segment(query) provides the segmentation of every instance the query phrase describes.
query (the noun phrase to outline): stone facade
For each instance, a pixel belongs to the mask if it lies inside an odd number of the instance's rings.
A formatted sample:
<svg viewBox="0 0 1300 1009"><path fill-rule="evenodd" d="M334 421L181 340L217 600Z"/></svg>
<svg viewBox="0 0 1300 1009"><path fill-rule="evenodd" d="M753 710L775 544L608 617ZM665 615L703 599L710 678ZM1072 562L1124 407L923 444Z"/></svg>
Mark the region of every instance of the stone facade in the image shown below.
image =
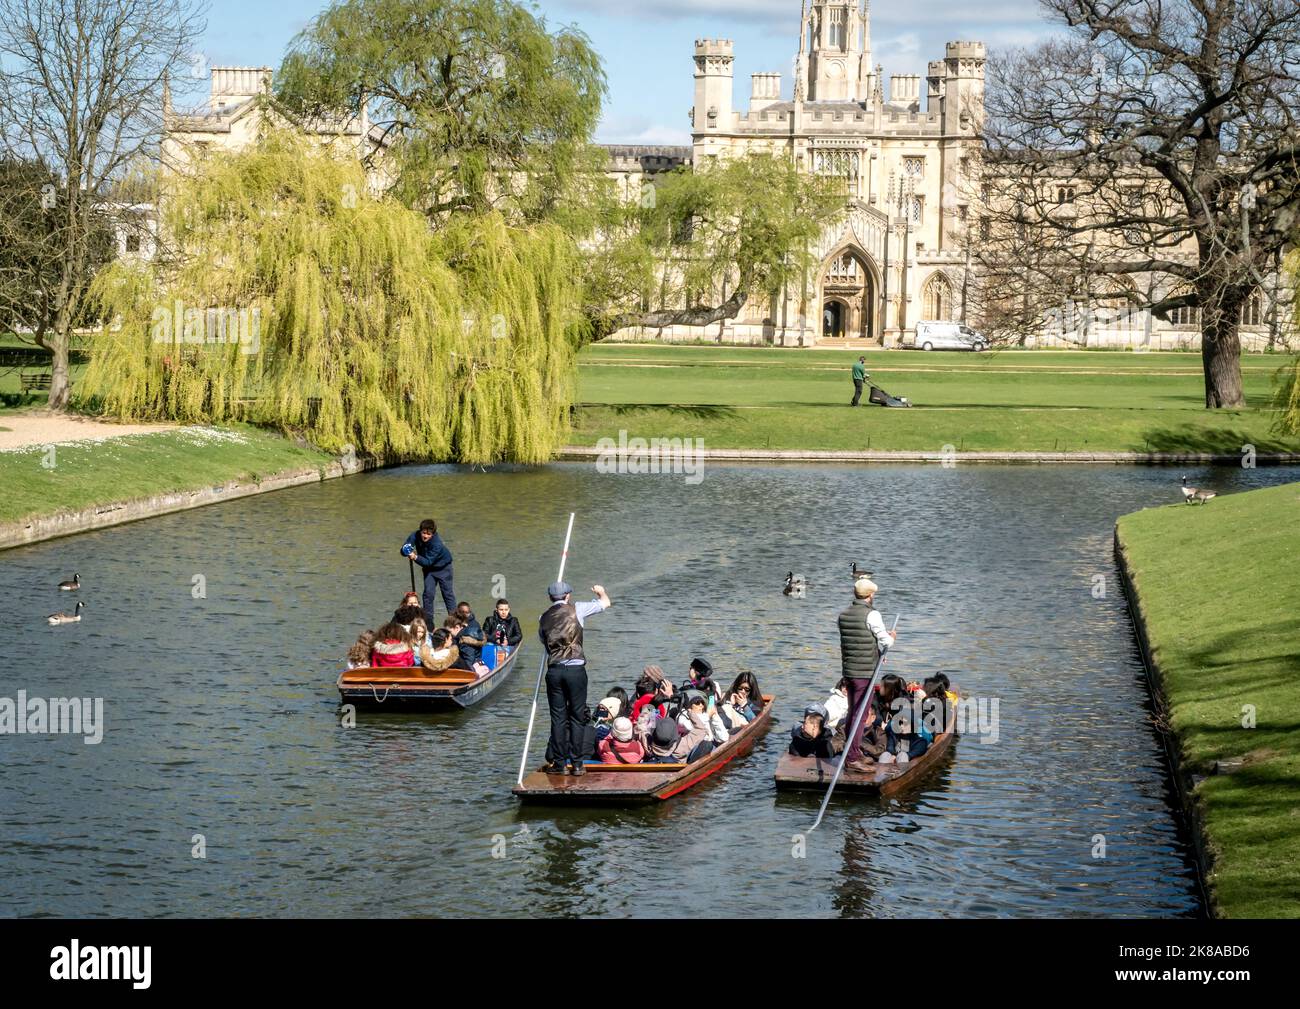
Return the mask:
<svg viewBox="0 0 1300 1009"><path fill-rule="evenodd" d="M735 109L733 43L726 39L702 39L695 42L691 164L759 152L790 157L805 171L844 178L851 198L845 218L825 230L815 249L820 265L773 301L751 301L737 318L708 326L622 330L615 338L776 344L783 346L906 346L914 343L916 322L934 320L979 323L972 296L977 280L970 268L969 242L981 208L972 205L981 150L979 135L984 113L985 45L974 41L949 41L942 58L928 64L925 75L885 73L871 58L870 5L842 0L804 0L791 100L782 100L780 73L754 73L747 109ZM1085 329L1067 319L1046 329L1030 343L1191 349L1199 345L1198 320L1189 311L1167 323L1146 313L1124 314L1092 309ZM1248 348L1266 341L1269 329L1268 309L1258 300L1243 316L1242 340ZM638 164L637 148L620 148L615 170L636 172L629 191L644 184L646 172Z"/></svg>

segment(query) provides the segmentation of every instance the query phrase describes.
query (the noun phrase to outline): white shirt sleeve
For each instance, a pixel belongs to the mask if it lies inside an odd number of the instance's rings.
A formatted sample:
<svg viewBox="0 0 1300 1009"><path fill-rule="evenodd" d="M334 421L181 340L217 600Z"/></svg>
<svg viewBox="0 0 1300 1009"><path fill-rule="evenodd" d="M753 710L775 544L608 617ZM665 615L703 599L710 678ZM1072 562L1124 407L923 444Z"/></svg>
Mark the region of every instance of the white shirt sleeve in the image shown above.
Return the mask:
<svg viewBox="0 0 1300 1009"><path fill-rule="evenodd" d="M875 636L881 653L885 652L893 645L893 639L885 626L883 618L879 611L873 609L869 612L867 620L869 627Z"/></svg>
<svg viewBox="0 0 1300 1009"><path fill-rule="evenodd" d="M586 619L591 616L601 612L608 607L602 600L596 599L588 601L581 601L574 604L576 616L581 626L584 624Z"/></svg>

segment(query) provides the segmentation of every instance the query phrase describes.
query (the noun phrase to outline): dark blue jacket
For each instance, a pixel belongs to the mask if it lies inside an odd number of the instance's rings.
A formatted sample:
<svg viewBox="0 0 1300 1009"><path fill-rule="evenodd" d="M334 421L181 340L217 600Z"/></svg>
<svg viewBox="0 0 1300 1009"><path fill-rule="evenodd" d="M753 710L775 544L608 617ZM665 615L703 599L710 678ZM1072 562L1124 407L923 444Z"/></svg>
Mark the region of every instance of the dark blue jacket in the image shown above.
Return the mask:
<svg viewBox="0 0 1300 1009"><path fill-rule="evenodd" d="M436 532L427 544L421 541L419 530L409 536L404 545L415 547L415 562L426 570L441 570L452 566L452 555Z"/></svg>
<svg viewBox="0 0 1300 1009"><path fill-rule="evenodd" d="M483 639L484 635L479 623L471 612L468 622L457 640L460 658L465 664L465 668L472 668L473 663L479 661L481 654L481 647L464 643L465 638Z"/></svg>

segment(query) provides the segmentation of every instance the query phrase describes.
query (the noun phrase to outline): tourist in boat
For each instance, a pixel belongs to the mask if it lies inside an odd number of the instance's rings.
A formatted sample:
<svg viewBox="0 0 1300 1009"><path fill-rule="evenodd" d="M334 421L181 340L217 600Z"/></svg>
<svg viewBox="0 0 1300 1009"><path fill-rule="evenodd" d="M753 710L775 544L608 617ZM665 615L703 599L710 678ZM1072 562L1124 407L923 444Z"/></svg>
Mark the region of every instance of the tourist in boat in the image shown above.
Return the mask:
<svg viewBox="0 0 1300 1009"><path fill-rule="evenodd" d="M887 740L885 750L877 758L877 763L884 764L894 763L905 764L925 753L929 745L926 732L917 720L915 707L909 695L905 693L901 703L896 703L886 729Z"/></svg>
<svg viewBox="0 0 1300 1009"><path fill-rule="evenodd" d="M717 746L729 741L729 730L719 715L715 702L711 695L696 689L691 688L682 691L683 706L677 717L683 732L689 732L693 727L693 722L691 709L695 700L702 700L704 704L704 715L709 727L711 741Z"/></svg>
<svg viewBox="0 0 1300 1009"><path fill-rule="evenodd" d="M678 716L679 738L672 754L680 762L691 763L712 752L715 745L713 731L707 711L707 698L696 690L684 698L682 714Z"/></svg>
<svg viewBox="0 0 1300 1009"><path fill-rule="evenodd" d="M473 668L480 660L482 647L486 642L483 631L473 613L469 602L462 601L457 605L456 612L462 622L463 627L457 639L457 644L461 654L461 661L465 664L465 668Z"/></svg>
<svg viewBox="0 0 1300 1009"><path fill-rule="evenodd" d="M551 725L551 734L547 750L547 773L562 774L567 764L574 776L585 774L583 762L588 754L583 753L590 717L587 704L588 674L583 642L585 620L607 609L612 603L603 586L593 585L594 599L575 604L571 601L572 587L564 582L555 582L548 587L551 604L539 618L539 636L547 654L546 686Z"/></svg>
<svg viewBox="0 0 1300 1009"><path fill-rule="evenodd" d="M850 728L862 704L867 703L867 693L877 665L884 653L893 645L895 638L885 627L883 619L873 605L878 586L870 578L859 578L854 584L854 598L851 605L838 616L842 663L842 675L847 682L848 716ZM865 717L853 737L846 740L845 765L847 769L865 772L872 769L863 760L862 735L866 721Z"/></svg>
<svg viewBox="0 0 1300 1009"><path fill-rule="evenodd" d="M401 549L402 555L412 559L422 570L424 581L422 605L428 625L433 626L435 622L434 609L436 594L441 594L446 611L450 613L456 609L456 600L453 587L453 564L452 555L439 535L436 522L431 518L422 521L418 529L408 537Z"/></svg>
<svg viewBox="0 0 1300 1009"><path fill-rule="evenodd" d="M414 657L414 664L418 666L422 665L423 654L429 647L429 635L422 613L415 618L407 629L412 642Z"/></svg>
<svg viewBox="0 0 1300 1009"><path fill-rule="evenodd" d="M376 638L376 632L372 630L363 630L347 654L348 669L370 667L371 652Z"/></svg>
<svg viewBox="0 0 1300 1009"><path fill-rule="evenodd" d="M668 706L674 695L674 688L660 667L652 665L646 667L634 688L635 699L632 704L629 716L633 723L637 738L648 747L648 739L659 719L668 716Z"/></svg>
<svg viewBox="0 0 1300 1009"><path fill-rule="evenodd" d="M399 667L410 667L414 665L414 654L411 639L407 630L396 623L390 622L376 632L376 638L371 651L371 666L376 668Z"/></svg>
<svg viewBox="0 0 1300 1009"><path fill-rule="evenodd" d="M658 719L644 742L645 754L644 763L671 763L678 762L674 752L681 737L678 724L675 719L664 717Z"/></svg>
<svg viewBox="0 0 1300 1009"><path fill-rule="evenodd" d="M849 705L848 696L848 681L847 677L842 677L838 682L830 695L824 703L827 714L827 726L832 733L847 733L848 725L846 724Z"/></svg>
<svg viewBox="0 0 1300 1009"><path fill-rule="evenodd" d="M444 628L439 628L432 633L431 639L427 652L422 653L422 660L421 665L426 673L434 673L441 672L454 667L459 657L459 651L449 631Z"/></svg>
<svg viewBox="0 0 1300 1009"><path fill-rule="evenodd" d="M597 756L603 764L640 764L645 756L645 750L642 744L634 738L632 722L626 717L619 717L613 720L610 733L597 743Z"/></svg>
<svg viewBox="0 0 1300 1009"><path fill-rule="evenodd" d="M721 708L721 712L725 720L730 723L731 730L735 731L756 717L763 707L763 702L756 678L752 672L744 671L737 676L726 696Z"/></svg>
<svg viewBox="0 0 1300 1009"><path fill-rule="evenodd" d="M392 617L392 622L397 624L409 633L412 626L415 620L423 616L423 611L417 606L404 604L395 611Z"/></svg>
<svg viewBox="0 0 1300 1009"><path fill-rule="evenodd" d="M683 691L693 688L714 696L718 700L722 699L722 689L716 685L713 679L713 669L710 663L702 658L696 657L691 660L688 670L688 677L681 685L679 689Z"/></svg>
<svg viewBox="0 0 1300 1009"><path fill-rule="evenodd" d="M834 756L832 741L833 733L829 726L829 718L827 710L823 704L815 703L805 708L802 721L792 729L788 752L795 756L829 759Z"/></svg>
<svg viewBox="0 0 1300 1009"><path fill-rule="evenodd" d="M623 702L618 698L611 695L604 698L597 705L593 715L594 719L595 735L598 744L611 732L613 723L624 709Z"/></svg>
<svg viewBox="0 0 1300 1009"><path fill-rule="evenodd" d="M496 601L494 611L483 624L483 631L488 643L511 651L519 645L522 639L522 632L518 619L512 615L509 602L502 597Z"/></svg>

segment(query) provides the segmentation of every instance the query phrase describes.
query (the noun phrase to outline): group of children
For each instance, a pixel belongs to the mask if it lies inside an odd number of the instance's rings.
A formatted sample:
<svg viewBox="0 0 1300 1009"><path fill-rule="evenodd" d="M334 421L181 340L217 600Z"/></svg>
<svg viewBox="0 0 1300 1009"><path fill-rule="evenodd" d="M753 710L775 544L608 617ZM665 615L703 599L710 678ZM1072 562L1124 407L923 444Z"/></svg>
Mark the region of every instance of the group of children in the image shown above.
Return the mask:
<svg viewBox="0 0 1300 1009"><path fill-rule="evenodd" d="M864 717L861 748L864 763L905 764L925 753L937 735L944 731L954 713L958 697L951 691L949 677L939 672L922 683L905 682L900 676L889 674L882 677L868 702L870 706ZM847 745L853 714L849 709L847 680L842 678L824 704L814 703L805 708L802 722L792 729L788 752L795 756L831 759L843 752Z"/></svg>
<svg viewBox="0 0 1300 1009"><path fill-rule="evenodd" d="M483 675L500 664L522 640L522 632L517 618L512 615L507 599L498 599L492 615L480 626L468 602L461 601L438 628L430 631L417 594L411 592L406 594L391 620L376 630L363 630L348 653L348 668L417 667L429 675L453 668Z"/></svg>
<svg viewBox="0 0 1300 1009"><path fill-rule="evenodd" d="M765 703L755 676L747 671L739 674L726 691L714 681L712 666L703 658L693 658L684 681L676 686L659 666L646 666L631 695L621 687L612 688L596 707L594 722L594 759L610 764L691 763L707 755L759 715Z"/></svg>

